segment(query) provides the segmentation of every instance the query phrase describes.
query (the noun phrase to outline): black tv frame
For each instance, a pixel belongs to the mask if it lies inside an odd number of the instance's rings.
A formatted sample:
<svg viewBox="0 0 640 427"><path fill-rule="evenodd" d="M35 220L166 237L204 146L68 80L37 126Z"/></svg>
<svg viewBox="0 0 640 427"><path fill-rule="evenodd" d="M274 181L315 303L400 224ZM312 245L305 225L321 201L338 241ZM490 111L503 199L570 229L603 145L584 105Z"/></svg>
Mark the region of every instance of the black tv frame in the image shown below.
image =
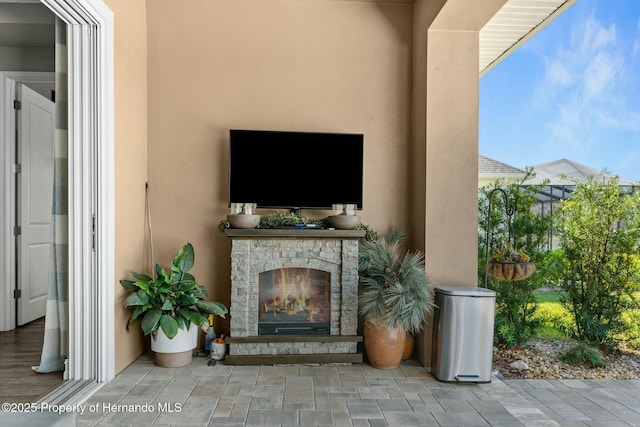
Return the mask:
<svg viewBox="0 0 640 427"><path fill-rule="evenodd" d="M298 213L303 209L330 210L333 204L342 203L356 204L359 210L363 205L364 163L364 133L350 133L286 131L230 129L229 138L229 204L247 202L256 204L258 208L289 209Z"/></svg>

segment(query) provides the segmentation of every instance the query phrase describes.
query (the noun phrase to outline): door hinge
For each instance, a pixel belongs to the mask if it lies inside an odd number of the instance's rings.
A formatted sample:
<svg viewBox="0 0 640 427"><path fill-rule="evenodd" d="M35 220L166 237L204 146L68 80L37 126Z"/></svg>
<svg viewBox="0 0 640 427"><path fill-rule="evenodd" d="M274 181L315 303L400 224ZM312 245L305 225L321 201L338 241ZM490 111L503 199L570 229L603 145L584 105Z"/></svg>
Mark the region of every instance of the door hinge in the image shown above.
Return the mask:
<svg viewBox="0 0 640 427"><path fill-rule="evenodd" d="M13 107L16 110L21 110L21 101L17 100L14 100Z"/></svg>
<svg viewBox="0 0 640 427"><path fill-rule="evenodd" d="M22 169L21 164L14 164L13 167L13 172L14 174L18 174L22 172Z"/></svg>
<svg viewBox="0 0 640 427"><path fill-rule="evenodd" d="M21 297L21 293L22 295L21 289L14 289L14 299L20 299Z"/></svg>
<svg viewBox="0 0 640 427"><path fill-rule="evenodd" d="M19 226L14 226L13 231L14 236L18 236L21 235L21 227Z"/></svg>
<svg viewBox="0 0 640 427"><path fill-rule="evenodd" d="M92 250L94 250L95 252L96 246L96 218L94 213L92 216Z"/></svg>

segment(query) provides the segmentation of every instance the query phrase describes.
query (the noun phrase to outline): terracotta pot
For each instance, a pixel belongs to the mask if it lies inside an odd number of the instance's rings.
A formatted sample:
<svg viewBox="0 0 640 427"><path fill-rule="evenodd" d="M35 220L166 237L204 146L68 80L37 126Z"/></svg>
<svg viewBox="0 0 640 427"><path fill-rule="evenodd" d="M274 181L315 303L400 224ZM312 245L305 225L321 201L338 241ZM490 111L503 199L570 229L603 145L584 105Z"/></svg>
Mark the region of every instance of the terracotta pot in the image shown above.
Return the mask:
<svg viewBox="0 0 640 427"><path fill-rule="evenodd" d="M402 358L406 337L406 332L403 327L393 328L378 328L365 324L363 331L364 339L364 346L369 362L373 367L381 369L393 369L398 366Z"/></svg>
<svg viewBox="0 0 640 427"><path fill-rule="evenodd" d="M500 280L509 280L514 281L523 280L533 275L536 270L535 264L532 262L513 262L503 261L499 262L495 261L488 261L485 268L488 274Z"/></svg>
<svg viewBox="0 0 640 427"><path fill-rule="evenodd" d="M409 333L407 333L405 342L404 349L402 356L402 360L407 360L411 358L413 353L414 348L415 338L413 334Z"/></svg>

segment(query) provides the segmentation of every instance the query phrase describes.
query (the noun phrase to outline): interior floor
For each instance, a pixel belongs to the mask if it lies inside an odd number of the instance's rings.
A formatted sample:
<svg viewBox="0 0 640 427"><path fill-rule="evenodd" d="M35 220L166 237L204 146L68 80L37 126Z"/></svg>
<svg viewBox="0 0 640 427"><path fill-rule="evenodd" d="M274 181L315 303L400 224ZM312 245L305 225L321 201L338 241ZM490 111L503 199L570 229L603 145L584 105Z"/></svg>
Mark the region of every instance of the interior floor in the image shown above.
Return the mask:
<svg viewBox="0 0 640 427"><path fill-rule="evenodd" d="M18 403L23 402L33 402L59 385L63 382L63 372L45 374L34 373L31 367L39 365L41 355L45 323L43 317L32 322L7 332L0 332L0 402Z"/></svg>

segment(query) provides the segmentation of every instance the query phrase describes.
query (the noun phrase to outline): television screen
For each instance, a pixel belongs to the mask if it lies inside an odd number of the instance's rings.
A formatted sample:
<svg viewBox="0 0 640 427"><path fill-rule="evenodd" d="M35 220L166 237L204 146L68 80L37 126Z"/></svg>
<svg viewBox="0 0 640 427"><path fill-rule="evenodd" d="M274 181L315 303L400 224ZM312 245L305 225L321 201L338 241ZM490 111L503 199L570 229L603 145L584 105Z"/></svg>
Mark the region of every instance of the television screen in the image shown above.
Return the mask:
<svg viewBox="0 0 640 427"><path fill-rule="evenodd" d="M333 204L344 203L356 204L361 210L363 201L363 146L364 138L362 134L249 130L231 129L230 134L230 153L229 176L230 203L252 202L263 208L316 209L331 209Z"/></svg>

